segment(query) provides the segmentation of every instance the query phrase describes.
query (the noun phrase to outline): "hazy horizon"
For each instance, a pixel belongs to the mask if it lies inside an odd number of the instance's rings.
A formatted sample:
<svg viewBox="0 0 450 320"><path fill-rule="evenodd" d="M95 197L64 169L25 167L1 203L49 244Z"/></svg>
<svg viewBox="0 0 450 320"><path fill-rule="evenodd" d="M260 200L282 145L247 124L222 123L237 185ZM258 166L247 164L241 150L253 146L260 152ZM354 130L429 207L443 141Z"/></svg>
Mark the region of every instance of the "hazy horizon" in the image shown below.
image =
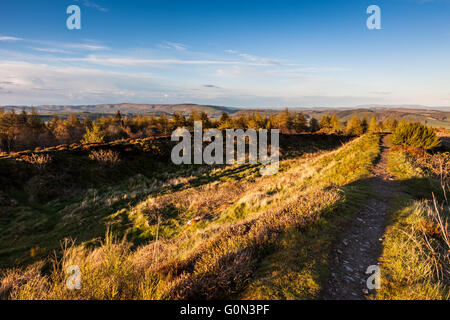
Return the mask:
<svg viewBox="0 0 450 320"><path fill-rule="evenodd" d="M450 112L450 106L435 106L404 104L390 105L367 104L344 107L322 106L324 107L300 106L272 106L260 107L230 106L194 103L189 102L181 103L142 103L122 102L120 103L109 103L87 104L51 104L29 105L0 105L0 108L12 108L19 109L23 108L27 109L36 108L38 112L44 112L38 108L67 107L93 107L107 105L127 105L134 106L132 105L141 106L163 105L172 106L180 105L193 106L207 106L220 108L244 110L281 110L285 108L293 110L327 110L334 109L338 110L367 109L403 109L426 110ZM65 112L64 109L58 112ZM95 110L93 110L94 114Z"/></svg>
<svg viewBox="0 0 450 320"><path fill-rule="evenodd" d="M174 104L190 101L200 104L250 108L285 107L348 107L367 104L406 104L440 106L450 105L449 79L450 23L446 14L450 9L450 2L443 0L428 1L416 0L376 1L381 9L381 30L369 30L366 26L368 2L354 1L259 1L258 5L250 1L229 1L225 3L202 1L185 2L181 1L139 1L130 7L121 1L51 0L44 3L19 0L1 2L0 39L0 105L91 105L114 101L131 101L135 103ZM81 8L81 30L67 30L67 7L73 3Z"/></svg>

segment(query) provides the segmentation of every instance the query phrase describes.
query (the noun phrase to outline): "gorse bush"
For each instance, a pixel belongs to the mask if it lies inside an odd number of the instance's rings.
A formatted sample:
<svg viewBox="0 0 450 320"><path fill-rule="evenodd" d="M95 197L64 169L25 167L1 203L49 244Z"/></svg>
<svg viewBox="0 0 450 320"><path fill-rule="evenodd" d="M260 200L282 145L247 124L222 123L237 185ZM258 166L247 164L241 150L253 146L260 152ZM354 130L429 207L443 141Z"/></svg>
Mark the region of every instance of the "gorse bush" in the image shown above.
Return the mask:
<svg viewBox="0 0 450 320"><path fill-rule="evenodd" d="M432 149L440 145L440 140L437 136L433 129L419 123L400 123L394 132L391 141L395 145L403 145L415 147L425 149Z"/></svg>
<svg viewBox="0 0 450 320"><path fill-rule="evenodd" d="M90 128L86 128L86 133L85 133L81 142L84 143L100 143L104 141L104 135L101 131L99 126L94 123L91 129Z"/></svg>

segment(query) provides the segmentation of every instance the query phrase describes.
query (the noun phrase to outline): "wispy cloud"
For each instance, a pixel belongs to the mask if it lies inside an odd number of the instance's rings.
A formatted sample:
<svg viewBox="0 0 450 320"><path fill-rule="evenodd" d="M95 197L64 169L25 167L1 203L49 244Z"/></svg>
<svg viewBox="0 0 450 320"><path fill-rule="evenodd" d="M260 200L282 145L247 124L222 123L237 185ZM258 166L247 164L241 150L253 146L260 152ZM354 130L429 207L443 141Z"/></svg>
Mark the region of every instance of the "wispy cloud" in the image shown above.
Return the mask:
<svg viewBox="0 0 450 320"><path fill-rule="evenodd" d="M194 60L172 59L143 59L127 57L109 57L90 55L90 56L79 58L63 58L60 60L67 61L75 61L92 63L101 65L122 66L129 66L152 65L245 65L246 63L239 61L213 60ZM253 64L256 65L261 65L259 64Z"/></svg>
<svg viewBox="0 0 450 320"><path fill-rule="evenodd" d="M23 39L21 38L9 36L0 36L0 41L22 41Z"/></svg>
<svg viewBox="0 0 450 320"><path fill-rule="evenodd" d="M74 49L88 50L93 51L108 50L111 48L104 46L92 44L77 43L73 43L71 44L64 44L63 47Z"/></svg>
<svg viewBox="0 0 450 320"><path fill-rule="evenodd" d="M362 104L369 101L381 102L395 96L373 91L369 98L365 97L373 88L365 86L357 86L346 79L348 74L341 72L346 69L340 67L298 64L293 61L279 60L231 50L221 53L190 52L187 45L170 42L162 42L172 52L157 50L153 47L145 50L133 50L109 48L99 41L82 39L79 43L66 43L24 39L24 48L32 49L34 52L17 52L11 49L0 49L0 67L3 83L0 83L3 104L65 104L110 103L116 101L179 103L189 101L201 103L238 105L244 103L250 106L274 104L282 102L286 105L304 104L323 105L330 101L334 101L341 106L353 101Z"/></svg>
<svg viewBox="0 0 450 320"><path fill-rule="evenodd" d="M8 93L8 100L3 100L3 103L28 104L31 100L33 104L40 103L44 104L51 103L60 104L69 101L76 103L82 103L90 101L106 102L109 96L112 100L132 99L137 96L150 99L153 95L157 96L162 91L170 91L167 87L163 87L158 83L162 80L145 74L137 74L122 72L115 72L88 68L61 66L57 67L44 64L35 64L18 61L0 62L0 68L5 79L14 79L14 81L6 81L1 85L2 89L0 93L4 94Z"/></svg>
<svg viewBox="0 0 450 320"><path fill-rule="evenodd" d="M246 53L239 53L238 51L229 49L224 51L226 52L238 56L245 59L245 60L253 62L257 62L266 64L281 65L281 62L275 59L266 58Z"/></svg>
<svg viewBox="0 0 450 320"><path fill-rule="evenodd" d="M240 100L254 103L274 101L311 101L318 102L322 99L310 98L298 98L305 94L319 96L325 93L340 94L340 91L349 92L343 88L343 84L327 77L343 69L338 67L306 66L271 58L262 57L252 54L231 50L221 54L189 51L187 45L168 41L162 42L158 47L173 51L164 53L159 50L125 50L110 48L95 40L83 40L78 43L65 43L25 39L25 46L35 52L16 54L10 50L0 50L0 66L4 81L9 81L14 83L2 85L3 103L27 103L60 104L107 103L113 101L170 102L176 103L186 101L223 104L228 101L234 106ZM5 57L3 65L1 61L1 56Z"/></svg>
<svg viewBox="0 0 450 320"><path fill-rule="evenodd" d="M106 46L99 44L94 41L86 41L86 43L81 42L79 43L65 43L49 41L34 39L23 38L11 36L4 36L0 35L0 41L21 41L27 45L28 45L28 48L38 51L44 52L63 53L67 53L65 49L84 50L89 51L93 51L110 50L110 48Z"/></svg>
<svg viewBox="0 0 450 320"><path fill-rule="evenodd" d="M202 86L206 88L220 89L222 88L212 84L207 84Z"/></svg>
<svg viewBox="0 0 450 320"><path fill-rule="evenodd" d="M278 61L273 59L265 58L260 57L248 54L242 53L238 55L249 61L258 62L264 63L277 65L281 65L282 64Z"/></svg>
<svg viewBox="0 0 450 320"><path fill-rule="evenodd" d="M37 47L33 46L28 48L34 49L33 50L41 52L54 53L63 53L65 54L70 53L75 50L78 51L107 51L111 49L106 46L96 44L86 43L51 43L36 41L29 41L42 46ZM41 45L48 45L48 47L44 47Z"/></svg>
<svg viewBox="0 0 450 320"><path fill-rule="evenodd" d="M33 47L29 47L30 49L41 52L52 53L65 53L63 54L71 53L65 50L54 48L45 48Z"/></svg>
<svg viewBox="0 0 450 320"><path fill-rule="evenodd" d="M77 2L82 4L83 6L97 9L98 10L103 12L107 12L108 10L108 9L103 7L96 3L89 0L74 0Z"/></svg>
<svg viewBox="0 0 450 320"><path fill-rule="evenodd" d="M174 49L178 51L184 51L186 50L186 46L184 44L173 42L166 41L159 45L160 48L167 49Z"/></svg>

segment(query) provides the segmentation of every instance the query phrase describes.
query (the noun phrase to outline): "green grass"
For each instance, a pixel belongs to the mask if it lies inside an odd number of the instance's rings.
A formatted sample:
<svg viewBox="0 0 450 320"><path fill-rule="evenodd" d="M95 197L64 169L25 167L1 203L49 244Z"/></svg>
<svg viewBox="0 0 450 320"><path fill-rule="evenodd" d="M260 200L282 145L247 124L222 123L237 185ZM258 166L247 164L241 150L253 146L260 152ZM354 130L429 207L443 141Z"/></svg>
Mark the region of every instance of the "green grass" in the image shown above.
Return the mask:
<svg viewBox="0 0 450 320"><path fill-rule="evenodd" d="M127 235L127 239L135 246L154 240L157 228L161 237L168 238L177 236L182 230L187 221L203 213L186 206L169 205L161 211L164 218L158 228L154 218L150 216L145 207L147 199L165 195L196 194L183 192L188 189L198 190L213 183L233 185L239 185L243 182L252 183L259 177L259 165L208 166L175 166L170 163L170 143L162 139L153 140L139 139L134 141L118 141L106 144L102 147L120 152L121 161L112 167L104 167L89 159L89 150L99 146L70 145L46 149L41 151L50 154L53 160L45 169L40 170L21 160L20 155L12 154L7 159L0 159L0 170L4 173L0 177L0 204L3 210L0 216L0 268L26 265L46 257L55 250L60 251L60 242L67 238L75 239L77 243L98 244L109 225L119 237ZM281 136L280 145L283 160L280 166L280 174L289 169L294 161L288 159L315 152L334 148L347 138L329 136ZM203 220L195 224L195 229L207 222Z"/></svg>
<svg viewBox="0 0 450 320"><path fill-rule="evenodd" d="M80 219L84 214L78 215L73 213L93 212L99 214L93 218L103 222L97 225L113 224L113 228L129 241L101 243L101 239L91 239L81 246L77 245L63 252L61 265L48 274L35 275L38 267L30 266L28 271L10 271L4 278L4 283L15 283L17 278L31 273L32 279L11 294L15 298L105 298L109 299L132 298L196 299L227 298L237 296L249 286L248 279L258 280L260 262L273 260L271 254L281 253L279 246L289 247L304 243L326 254L326 243L331 243L332 231L329 239L324 235L327 231L336 230L334 218L340 220L342 212L350 212L355 195L362 194L363 187L351 184L367 175L373 161L379 153L379 136L367 135L351 142L335 151L306 154L302 157L283 160L278 175L245 179L256 168L250 167L238 170L226 168L209 173L216 177L226 177L221 170L225 170L234 176L187 188L171 188L161 193L150 193L141 185L148 182L144 180L139 183L123 182L130 187L124 192L124 185L118 186L101 195L85 194L83 199L61 210L72 219ZM78 293L65 293L61 280L65 277L63 266L69 263L80 265L84 276L84 290ZM301 298L300 292L316 291L310 280L292 290L292 295ZM313 269L313 277L324 272L324 261L317 262L311 257L319 269ZM113 292L105 285L111 276L115 279ZM103 272L104 264L118 266L107 273ZM310 230L305 238L298 230ZM89 225L82 222L79 226L89 230ZM100 278L100 285L95 287L95 278ZM293 266L292 262L285 261L287 266ZM140 283L149 284L142 289ZM294 269L291 274L298 274L298 270ZM39 284L45 283L45 291ZM141 239L143 245L136 246Z"/></svg>
<svg viewBox="0 0 450 320"><path fill-rule="evenodd" d="M318 220L301 230L293 228L285 232L278 242L275 251L261 261L250 284L244 292L236 298L256 300L273 299L279 300L318 299L329 276L328 262L332 244L337 240L342 228L350 219L363 202L371 195L367 185L363 182L357 182L342 188L342 198L324 211Z"/></svg>
<svg viewBox="0 0 450 320"><path fill-rule="evenodd" d="M430 198L433 191L437 195L442 195L442 190L441 185L438 179L432 177L427 173L425 169L414 164L413 157L401 149L394 149L389 153L387 166L390 173L398 179L399 179L407 192L414 198Z"/></svg>
<svg viewBox="0 0 450 320"><path fill-rule="evenodd" d="M435 178L425 175L425 171L414 164L413 157L400 150L393 150L389 156L388 167L391 173L399 179L407 192L397 197L392 209L391 218L386 231L380 263L382 278L382 285L374 299L395 299L434 300L438 299L449 300L450 296L449 278L450 274L449 244L444 241L444 233L448 234L448 228L439 224L436 218L438 213L444 221L449 217L448 206L436 206L429 200L415 200L419 198L431 198L432 191L440 201L445 200L439 197L443 192L435 192L440 184Z"/></svg>
<svg viewBox="0 0 450 320"><path fill-rule="evenodd" d="M337 240L343 224L348 221L370 194L364 178L368 176L370 169L379 153L379 135L368 135L350 144L343 149L320 158L316 163L317 173L302 183L313 185L320 185L325 189L331 186L338 187L340 195L338 200L331 203L319 214L317 219L303 228L291 228L282 235L273 253L264 258L260 263L250 284L244 292L237 297L244 299L319 299L321 291L328 278L328 260L332 244ZM363 149L365 152L356 152Z"/></svg>
<svg viewBox="0 0 450 320"><path fill-rule="evenodd" d="M391 221L387 229L380 263L382 278L382 285L375 298L385 300L437 300L450 300L450 289L448 281L450 262L448 258L448 248L442 254L447 256L440 256L436 247L444 246L438 235L432 234L427 234L426 226L431 226L433 222L427 214L428 204L422 202L414 201L407 197L398 198ZM441 272L448 274L444 277L437 274ZM448 211L444 216L448 216Z"/></svg>

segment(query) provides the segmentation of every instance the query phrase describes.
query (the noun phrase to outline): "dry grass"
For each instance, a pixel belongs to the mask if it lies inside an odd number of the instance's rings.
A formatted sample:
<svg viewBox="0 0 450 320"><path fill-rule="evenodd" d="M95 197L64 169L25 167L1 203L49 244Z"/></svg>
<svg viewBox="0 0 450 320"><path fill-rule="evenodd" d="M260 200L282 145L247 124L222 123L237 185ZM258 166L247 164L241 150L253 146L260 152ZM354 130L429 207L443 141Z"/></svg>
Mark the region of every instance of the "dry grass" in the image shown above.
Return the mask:
<svg viewBox="0 0 450 320"><path fill-rule="evenodd" d="M450 252L448 218L450 213L446 193L448 188L442 183L442 202L440 203L432 193L432 200L417 201L407 196L399 198L396 209L393 214L392 221L386 232L382 255L380 259L383 278L383 284L375 299L450 299ZM390 167L391 173L407 182L411 179L422 179L432 172L430 168L440 168L428 163L425 169L418 164L424 164L424 157L422 153L405 152L404 149L399 150L395 149L390 156ZM444 181L439 169L434 175L440 182Z"/></svg>
<svg viewBox="0 0 450 320"><path fill-rule="evenodd" d="M133 255L129 243L117 240L108 232L103 243L97 248L91 250L78 246L67 240L63 244L63 254L61 258L54 257L51 259L52 271L50 276L42 275L40 271L42 263L28 267L25 271L11 270L4 275L0 289L0 294L3 298L32 300L39 299L51 300L56 299L86 299L105 300L134 298L141 299L151 299L158 298L158 292L154 290L159 280L156 276L140 269L136 269L132 259ZM81 268L81 290L69 290L66 286L67 273L68 267L74 265Z"/></svg>
<svg viewBox="0 0 450 320"><path fill-rule="evenodd" d="M399 210L395 214L395 222L387 231L381 262L381 267L383 278L383 285L376 298L381 299L450 299L449 285L450 281L450 249L448 241L449 233L447 221L443 218L449 214L441 207L426 201L413 203L409 206Z"/></svg>
<svg viewBox="0 0 450 320"><path fill-rule="evenodd" d="M43 169L44 168L53 161L53 158L48 154L36 154L34 153L30 155L22 155L21 158L24 161L34 166L39 169Z"/></svg>
<svg viewBox="0 0 450 320"><path fill-rule="evenodd" d="M124 240L114 240L110 233L99 247L93 248L65 244L62 258L52 258L53 270L48 274L34 272L32 277L17 282L12 270L2 278L1 283L13 289L4 290L4 296L14 299L224 299L234 296L245 289L262 259L279 248L280 240L283 235L294 230L300 231L319 220L323 212L327 212L342 200L342 186L366 176L379 150L377 136L366 136L357 139L332 152L311 155L283 162L281 166L285 170L274 176L254 177L250 179L227 179L147 198L128 209L124 208L113 214L112 218L125 215L131 223L131 232L150 233L154 241L133 251L131 244ZM70 265L79 265L82 276L82 289L71 291L65 288L66 268ZM16 275L28 272L15 270ZM242 177L248 177L248 172L242 172ZM309 291L306 287L297 292Z"/></svg>
<svg viewBox="0 0 450 320"><path fill-rule="evenodd" d="M116 165L120 162L120 158L119 153L112 150L99 150L97 151L93 150L89 155L89 159L90 159L99 163L103 166L108 167L112 167Z"/></svg>
<svg viewBox="0 0 450 320"><path fill-rule="evenodd" d="M413 166L422 168L426 174L437 177L443 182L450 182L450 152L438 152L431 154L423 150L417 148L409 147L394 147L391 152L402 152L406 153L410 157L406 160L410 162Z"/></svg>

